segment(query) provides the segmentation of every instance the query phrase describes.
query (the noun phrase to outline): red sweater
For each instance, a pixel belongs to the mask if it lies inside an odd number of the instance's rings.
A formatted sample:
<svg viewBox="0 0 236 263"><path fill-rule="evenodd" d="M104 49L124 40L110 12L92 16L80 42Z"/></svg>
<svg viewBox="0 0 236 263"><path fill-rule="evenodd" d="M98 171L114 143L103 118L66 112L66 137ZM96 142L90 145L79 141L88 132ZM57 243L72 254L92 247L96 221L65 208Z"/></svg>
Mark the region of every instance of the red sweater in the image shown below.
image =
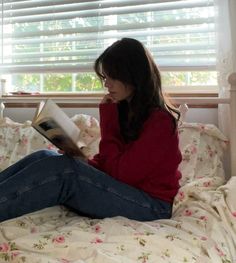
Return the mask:
<svg viewBox="0 0 236 263"><path fill-rule="evenodd" d="M181 175L178 170L178 166L182 159L178 144L178 134L173 129L173 122L170 114L162 110L155 110L145 122L141 133L138 139L129 143L124 143L120 133L118 117L118 109L114 102L109 104L100 104L100 114L101 140L99 147L99 154L95 155L93 159L88 161L91 165L105 172L118 180L142 190L154 197L170 202L172 202L179 188L179 180Z"/></svg>

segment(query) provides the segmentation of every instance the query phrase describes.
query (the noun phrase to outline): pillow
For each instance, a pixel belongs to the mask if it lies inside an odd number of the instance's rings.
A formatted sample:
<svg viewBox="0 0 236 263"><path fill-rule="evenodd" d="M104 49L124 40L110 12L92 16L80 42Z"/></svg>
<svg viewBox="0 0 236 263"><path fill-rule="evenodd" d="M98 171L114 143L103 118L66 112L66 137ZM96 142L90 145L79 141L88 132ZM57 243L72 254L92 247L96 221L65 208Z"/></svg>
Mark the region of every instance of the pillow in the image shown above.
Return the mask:
<svg viewBox="0 0 236 263"><path fill-rule="evenodd" d="M4 169L24 156L30 153L35 149L46 148L50 148L49 143L42 136L38 136L38 134L31 126L29 120L24 123L19 123L15 122L8 118L2 118L0 124L0 170Z"/></svg>
<svg viewBox="0 0 236 263"><path fill-rule="evenodd" d="M178 128L179 132L180 144L183 160L179 167L182 174L182 178L179 184L182 186L197 179L209 177L219 177L223 178L224 174L222 162L223 151L227 144L227 138L220 132L216 126L208 124L192 123L188 123L182 122ZM56 147L39 134L35 129L31 127L31 121L27 121L23 123L17 123L8 118L3 118L0 122L0 170L4 169L26 155L31 153L37 150L46 148L57 151ZM87 147L83 149L86 156L90 158L98 152L100 136L99 122L94 117L84 114L79 114L72 117L72 119L81 131L81 135L88 145Z"/></svg>
<svg viewBox="0 0 236 263"><path fill-rule="evenodd" d="M14 121L8 118L4 118L0 120L0 171L27 155L37 150L42 149L49 149L57 151L57 148L46 139L33 128L31 126L31 121L27 121L23 123L14 122ZM81 135L88 145L83 150L83 151L87 157L91 157L98 152L98 147L100 136L99 123L94 117L83 114L78 114L80 115L75 115L72 119L75 123L81 130Z"/></svg>
<svg viewBox="0 0 236 263"><path fill-rule="evenodd" d="M210 124L192 123L188 123L184 122L179 125L178 129L179 133L180 148L182 153L182 161L179 168L182 173L182 177L180 183L181 186L198 179L205 178L219 177L223 179L224 178L223 161L222 163L223 155L224 151L228 143L227 139L215 125Z"/></svg>
<svg viewBox="0 0 236 263"><path fill-rule="evenodd" d="M97 153L98 153L99 148L100 134L100 130L99 123L97 119L91 116L84 114L77 114L72 117L72 119L76 125L80 128L81 132L81 134L80 134L87 146L82 149L86 157L91 158Z"/></svg>

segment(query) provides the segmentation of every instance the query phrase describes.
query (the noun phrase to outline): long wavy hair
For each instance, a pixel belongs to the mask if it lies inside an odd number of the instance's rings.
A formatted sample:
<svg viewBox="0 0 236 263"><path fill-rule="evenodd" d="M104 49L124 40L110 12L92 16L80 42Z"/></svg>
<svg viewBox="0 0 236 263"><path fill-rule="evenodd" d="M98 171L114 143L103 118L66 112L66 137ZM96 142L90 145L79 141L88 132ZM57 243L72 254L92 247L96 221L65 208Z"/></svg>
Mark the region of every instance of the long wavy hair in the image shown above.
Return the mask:
<svg viewBox="0 0 236 263"><path fill-rule="evenodd" d="M138 40L130 38L124 38L115 42L104 51L96 60L94 66L94 70L102 82L105 77L104 73L111 78L118 80L125 84L134 87L134 93L129 103L125 100L118 103L120 127L122 136L126 142L134 141L138 138L144 123L154 109L161 109L167 111L172 116L174 125L174 131L175 131L180 115L177 109L168 103L162 91L161 76L157 66L148 50Z"/></svg>

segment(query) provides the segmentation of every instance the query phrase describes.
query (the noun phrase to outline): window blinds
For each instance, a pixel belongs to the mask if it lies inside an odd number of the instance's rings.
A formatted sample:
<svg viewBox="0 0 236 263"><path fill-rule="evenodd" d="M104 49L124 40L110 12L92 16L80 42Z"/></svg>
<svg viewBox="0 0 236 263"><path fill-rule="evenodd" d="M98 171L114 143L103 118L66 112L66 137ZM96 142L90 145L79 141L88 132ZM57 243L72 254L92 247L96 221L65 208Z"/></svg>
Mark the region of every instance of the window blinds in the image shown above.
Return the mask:
<svg viewBox="0 0 236 263"><path fill-rule="evenodd" d="M184 0L174 1L168 0L164 1L154 0L105 0L101 1L51 0L1 0L1 63L0 67L1 73L34 73L57 72L92 72L93 63L97 56L108 46L116 40L126 36L138 39L150 50L161 70L211 70L215 68L215 41L214 6L213 0Z"/></svg>

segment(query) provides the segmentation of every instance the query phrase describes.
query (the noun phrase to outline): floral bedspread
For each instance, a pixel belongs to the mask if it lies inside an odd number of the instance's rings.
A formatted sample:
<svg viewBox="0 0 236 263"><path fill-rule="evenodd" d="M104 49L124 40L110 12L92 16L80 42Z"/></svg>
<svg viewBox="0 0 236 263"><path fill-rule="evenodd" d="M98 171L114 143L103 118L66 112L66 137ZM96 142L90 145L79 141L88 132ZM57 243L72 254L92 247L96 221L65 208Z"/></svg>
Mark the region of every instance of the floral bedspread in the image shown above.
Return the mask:
<svg viewBox="0 0 236 263"><path fill-rule="evenodd" d="M180 144L183 156L183 161L180 168L182 172L181 187L175 199L172 220L158 220L150 222L140 222L120 217L110 218L100 220L81 217L60 206L49 208L14 219L0 223L0 262L51 263L70 263L74 262L81 263L132 263L190 262L201 263L232 263L236 262L236 204L235 200L236 182L236 177L231 178L226 184L222 162L223 150L227 144L227 140L214 125L190 124L185 123L179 126ZM53 147L31 128L29 122L22 124L15 123L8 119L4 119L0 124L0 167L3 169L28 153L37 149L45 147L49 148ZM81 127L88 142L87 154L90 155L96 152L99 139L99 129L97 121L87 115L74 116L74 121Z"/></svg>

